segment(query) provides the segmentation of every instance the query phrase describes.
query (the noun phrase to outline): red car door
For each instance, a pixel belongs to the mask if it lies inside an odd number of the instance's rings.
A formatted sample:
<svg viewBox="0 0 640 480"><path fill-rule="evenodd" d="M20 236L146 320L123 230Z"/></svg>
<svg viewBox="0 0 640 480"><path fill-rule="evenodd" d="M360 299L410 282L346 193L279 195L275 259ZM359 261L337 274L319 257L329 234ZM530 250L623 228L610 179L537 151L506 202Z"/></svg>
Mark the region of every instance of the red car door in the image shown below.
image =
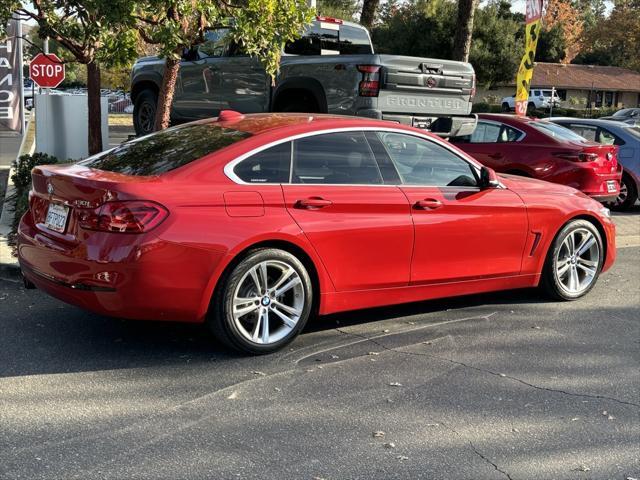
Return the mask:
<svg viewBox="0 0 640 480"><path fill-rule="evenodd" d="M397 169L403 184L402 188L410 203L415 232L415 243L411 272L411 283L416 284L466 280L475 278L519 275L528 227L527 213L523 202L515 193L503 188L480 189L474 167L451 150L432 141L416 136L380 131L379 137Z"/></svg>
<svg viewBox="0 0 640 480"><path fill-rule="evenodd" d="M408 285L414 234L408 201L401 189L394 185L385 185L379 167L362 131L350 131L309 136L294 141L293 166L290 184L284 184L283 188L286 207L316 250L338 291L360 290Z"/></svg>

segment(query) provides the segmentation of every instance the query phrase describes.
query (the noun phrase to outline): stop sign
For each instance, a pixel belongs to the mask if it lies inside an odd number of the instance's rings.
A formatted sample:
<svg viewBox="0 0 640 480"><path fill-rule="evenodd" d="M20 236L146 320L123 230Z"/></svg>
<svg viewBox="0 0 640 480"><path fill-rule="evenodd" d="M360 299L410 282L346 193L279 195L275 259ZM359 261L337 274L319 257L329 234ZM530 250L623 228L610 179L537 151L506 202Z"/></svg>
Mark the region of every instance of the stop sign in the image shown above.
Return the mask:
<svg viewBox="0 0 640 480"><path fill-rule="evenodd" d="M32 59L29 68L30 77L40 88L55 88L65 79L65 69L61 59L54 54L46 54L40 53Z"/></svg>

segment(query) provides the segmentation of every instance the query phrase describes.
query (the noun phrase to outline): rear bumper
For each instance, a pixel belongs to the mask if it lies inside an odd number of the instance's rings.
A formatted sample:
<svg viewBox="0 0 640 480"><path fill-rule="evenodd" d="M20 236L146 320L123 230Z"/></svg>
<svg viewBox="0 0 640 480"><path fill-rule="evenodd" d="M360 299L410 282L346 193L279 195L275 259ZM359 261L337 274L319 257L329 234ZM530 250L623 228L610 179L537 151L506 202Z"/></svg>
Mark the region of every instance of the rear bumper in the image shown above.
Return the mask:
<svg viewBox="0 0 640 480"><path fill-rule="evenodd" d="M443 137L463 136L472 134L475 129L477 122L477 115L434 115L398 113L389 113L376 109L359 109L355 115L371 118L395 122L405 125L412 126L426 130Z"/></svg>
<svg viewBox="0 0 640 480"><path fill-rule="evenodd" d="M24 277L46 293L65 302L102 315L131 319L200 322L205 319L201 307L215 264L212 254L206 250L186 247L145 235L121 235L95 232L76 246L65 245L45 235L34 226L28 212L20 223L18 234L18 251L19 261Z"/></svg>
<svg viewBox="0 0 640 480"><path fill-rule="evenodd" d="M615 200L619 193L622 174L622 168L619 164L616 172L603 174L595 172L592 168L583 168L575 169L556 178L548 180L558 183L564 184L579 190L590 197L601 202L606 202ZM615 190L611 191L608 185L615 185Z"/></svg>

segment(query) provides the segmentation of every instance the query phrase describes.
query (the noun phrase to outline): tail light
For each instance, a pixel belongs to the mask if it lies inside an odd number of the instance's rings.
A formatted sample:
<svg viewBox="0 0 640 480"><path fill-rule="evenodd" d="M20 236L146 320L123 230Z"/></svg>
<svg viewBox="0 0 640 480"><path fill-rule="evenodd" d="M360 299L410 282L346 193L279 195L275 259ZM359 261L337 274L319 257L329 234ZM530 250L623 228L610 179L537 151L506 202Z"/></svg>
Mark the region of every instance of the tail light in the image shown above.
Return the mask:
<svg viewBox="0 0 640 480"><path fill-rule="evenodd" d="M472 76L472 84L470 94L470 100L471 102L476 93L476 78L475 74L473 75Z"/></svg>
<svg viewBox="0 0 640 480"><path fill-rule="evenodd" d="M145 233L155 228L166 219L169 214L168 210L160 204L150 201L119 201L115 202L107 202L94 209L82 209L78 210L79 225L84 229L107 232L122 233Z"/></svg>
<svg viewBox="0 0 640 480"><path fill-rule="evenodd" d="M558 152L553 155L559 158L576 162L590 162L595 161L599 158L597 153L582 152L576 153L578 152Z"/></svg>
<svg viewBox="0 0 640 480"><path fill-rule="evenodd" d="M368 97L377 97L380 89L380 73L381 67L376 65L358 65L357 67L358 71L362 73L362 79L359 84L358 92L359 96Z"/></svg>

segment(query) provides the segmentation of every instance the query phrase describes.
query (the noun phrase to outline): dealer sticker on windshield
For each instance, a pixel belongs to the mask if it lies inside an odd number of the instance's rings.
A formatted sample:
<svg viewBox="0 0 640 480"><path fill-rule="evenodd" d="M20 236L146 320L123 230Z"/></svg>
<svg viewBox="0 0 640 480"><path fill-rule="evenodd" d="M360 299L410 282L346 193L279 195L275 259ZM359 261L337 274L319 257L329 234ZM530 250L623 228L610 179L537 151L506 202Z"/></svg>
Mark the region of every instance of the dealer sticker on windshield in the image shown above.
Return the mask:
<svg viewBox="0 0 640 480"><path fill-rule="evenodd" d="M47 228L57 232L63 233L65 231L68 215L69 208L63 205L53 203L49 204L49 205L45 221L45 225Z"/></svg>

